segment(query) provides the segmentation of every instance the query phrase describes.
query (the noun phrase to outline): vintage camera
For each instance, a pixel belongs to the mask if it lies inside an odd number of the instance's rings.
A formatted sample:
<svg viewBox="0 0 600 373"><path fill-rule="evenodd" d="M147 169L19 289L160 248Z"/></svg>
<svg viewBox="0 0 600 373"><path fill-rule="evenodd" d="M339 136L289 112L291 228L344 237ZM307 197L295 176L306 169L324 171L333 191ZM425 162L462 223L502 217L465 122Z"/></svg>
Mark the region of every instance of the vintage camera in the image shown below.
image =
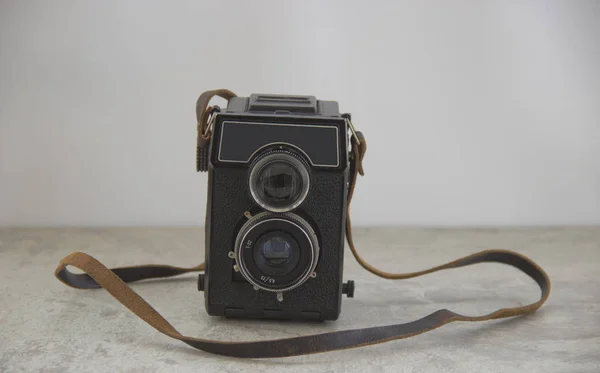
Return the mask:
<svg viewBox="0 0 600 373"><path fill-rule="evenodd" d="M213 134L208 149L208 157L199 157L199 169L208 169L208 195L206 219L206 269L199 279L199 290L204 291L206 310L211 315L252 318L330 320L338 319L341 309L342 293L353 296L355 282L342 283L347 198L349 185L349 117L339 113L337 102L317 100L314 96L294 96L253 94L249 97L233 97L224 110L213 108L210 120Z"/></svg>

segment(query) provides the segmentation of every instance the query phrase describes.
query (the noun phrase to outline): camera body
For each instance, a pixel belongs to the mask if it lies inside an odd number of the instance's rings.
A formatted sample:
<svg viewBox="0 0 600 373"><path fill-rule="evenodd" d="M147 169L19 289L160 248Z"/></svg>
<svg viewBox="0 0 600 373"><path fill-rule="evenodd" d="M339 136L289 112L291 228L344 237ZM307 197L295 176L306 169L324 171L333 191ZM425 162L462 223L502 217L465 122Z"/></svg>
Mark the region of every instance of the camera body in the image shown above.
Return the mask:
<svg viewBox="0 0 600 373"><path fill-rule="evenodd" d="M344 284L342 280L349 171L349 157L348 120L339 113L337 102L316 100L313 96L253 95L249 97L235 97L230 100L226 109L214 112L212 119L213 131L208 154L208 194L206 218L206 271L199 279L199 290L204 291L206 309L209 314L234 318L333 320L339 318L343 291L352 297L353 283Z"/></svg>

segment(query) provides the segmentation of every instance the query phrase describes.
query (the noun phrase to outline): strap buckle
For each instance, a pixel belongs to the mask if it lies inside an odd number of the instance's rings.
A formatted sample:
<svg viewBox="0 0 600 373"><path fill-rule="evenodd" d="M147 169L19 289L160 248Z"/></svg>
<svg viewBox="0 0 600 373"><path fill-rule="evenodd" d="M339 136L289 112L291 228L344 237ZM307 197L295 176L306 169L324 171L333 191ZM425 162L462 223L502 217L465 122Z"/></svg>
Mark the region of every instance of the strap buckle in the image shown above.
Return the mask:
<svg viewBox="0 0 600 373"><path fill-rule="evenodd" d="M203 134L201 135L205 138L206 138L210 132L211 132L215 122L216 117L216 113L220 112L220 108L217 106L213 106L215 107L210 108L210 112L207 121L207 125L205 130Z"/></svg>
<svg viewBox="0 0 600 373"><path fill-rule="evenodd" d="M352 136L356 142L357 145L361 145L361 142L357 134L357 132L352 122L349 114L346 114L344 117L352 134Z"/></svg>
<svg viewBox="0 0 600 373"><path fill-rule="evenodd" d="M349 129L350 129L352 138L351 143L350 155L354 160L356 167L356 171L362 176L364 176L364 170L362 164L363 159L366 151L366 142L362 133L356 130L352 122L350 113L342 114L342 116L345 120Z"/></svg>

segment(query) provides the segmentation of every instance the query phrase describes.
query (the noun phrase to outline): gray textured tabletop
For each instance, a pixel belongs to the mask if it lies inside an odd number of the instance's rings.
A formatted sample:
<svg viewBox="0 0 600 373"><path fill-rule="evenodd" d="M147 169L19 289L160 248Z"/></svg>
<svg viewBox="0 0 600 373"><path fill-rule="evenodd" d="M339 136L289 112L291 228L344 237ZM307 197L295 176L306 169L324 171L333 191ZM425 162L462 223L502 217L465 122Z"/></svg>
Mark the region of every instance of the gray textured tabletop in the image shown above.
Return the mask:
<svg viewBox="0 0 600 373"><path fill-rule="evenodd" d="M0 333L0 372L228 372L232 371L321 372L367 371L390 372L444 371L449 372L600 372L600 228L512 229L358 229L355 234L357 244L366 259L382 269L406 272L437 265L484 248L511 248L529 256L546 269L552 279L552 292L548 302L539 312L525 317L481 323L454 323L422 336L369 347L310 356L267 360L244 360L216 356L194 350L157 332L117 303L104 291L84 291L67 288L52 277L55 266L62 257L73 251L86 251L111 267L148 263L195 264L203 259L203 230L188 228L135 228L115 229L91 228L87 229L0 229ZM521 305L539 299L539 289L533 281L513 268L497 264L483 264L402 281L383 280L363 271L347 252L344 278L356 281L355 299L345 299L340 319L334 322L308 323L228 320L205 315L203 295L196 290L196 276L192 274L166 281L151 281L132 285L183 334L220 340L250 340L296 336L320 332L411 321L444 307L465 314L484 314L501 307Z"/></svg>

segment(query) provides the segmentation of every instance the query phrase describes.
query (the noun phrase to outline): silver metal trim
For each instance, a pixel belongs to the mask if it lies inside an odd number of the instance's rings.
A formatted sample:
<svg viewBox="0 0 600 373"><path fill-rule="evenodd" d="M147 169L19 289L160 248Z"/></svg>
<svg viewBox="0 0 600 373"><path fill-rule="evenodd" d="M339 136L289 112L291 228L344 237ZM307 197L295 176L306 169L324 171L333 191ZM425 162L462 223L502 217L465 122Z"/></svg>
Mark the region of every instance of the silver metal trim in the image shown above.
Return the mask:
<svg viewBox="0 0 600 373"><path fill-rule="evenodd" d="M305 164L293 155L281 152L270 154L263 157L254 165L250 171L250 175L248 179L250 192L255 202L266 210L281 213L293 210L303 203L307 196L310 188L310 176L306 168ZM256 178L258 178L258 173L263 167L267 163L271 161L271 158L277 156L284 157L289 163L297 169L301 176L303 181L303 189L300 196L296 202L284 207L275 207L270 205L261 199L258 194L255 186Z"/></svg>
<svg viewBox="0 0 600 373"><path fill-rule="evenodd" d="M357 145L360 145L361 143L360 139L358 137L357 132L351 120L347 118L346 119L347 123L351 131L352 135L355 139L357 143Z"/></svg>
<svg viewBox="0 0 600 373"><path fill-rule="evenodd" d="M236 262L243 277L256 288L271 292L283 292L292 290L306 282L311 276L317 264L320 251L317 238L309 224L296 214L286 213L281 215L287 216L296 221L276 217L277 215L267 212L263 212L248 220L241 229L240 233L244 233L241 238L239 233L235 244ZM305 271L294 284L282 289L272 289L265 286L255 280L246 267L244 263L243 256L244 243L248 234L254 229L262 224L274 220L282 221L294 225L302 231L308 239L310 246L310 264ZM260 221L255 225L254 222L264 218L264 220ZM306 226L303 227L295 222Z"/></svg>
<svg viewBox="0 0 600 373"><path fill-rule="evenodd" d="M263 151L268 148L277 148L277 146L281 146L280 150L285 150L283 147L286 146L299 153L303 154L306 159L314 166L314 165L304 150L293 144L288 143L284 142L272 142L262 146L252 153L249 159L250 160ZM250 161L246 162L240 161L226 161L224 162L239 163L250 163ZM329 165L325 166L320 164L320 167L338 167Z"/></svg>
<svg viewBox="0 0 600 373"><path fill-rule="evenodd" d="M298 124L269 123L237 121L223 121L221 125L221 133L220 137L219 150L217 158L220 162L229 163L249 163L252 158L256 155L256 153L268 146L276 145L280 144L293 146L294 148L299 149L297 146L283 142L276 142L267 144L262 146L251 154L248 160L244 161L223 159L221 156L223 136L224 132L225 124L231 123L263 125L278 126L305 127L335 129L336 133L336 165L331 165L315 164L309 156L301 149L300 150L304 154L311 164L313 166L334 168L339 167L340 163L339 134L339 128L335 126L314 125Z"/></svg>
<svg viewBox="0 0 600 373"><path fill-rule="evenodd" d="M208 134L208 133L212 131L212 128L215 122L216 116L216 112L212 111L211 112L208 117L206 130L204 131L203 135L205 138Z"/></svg>

